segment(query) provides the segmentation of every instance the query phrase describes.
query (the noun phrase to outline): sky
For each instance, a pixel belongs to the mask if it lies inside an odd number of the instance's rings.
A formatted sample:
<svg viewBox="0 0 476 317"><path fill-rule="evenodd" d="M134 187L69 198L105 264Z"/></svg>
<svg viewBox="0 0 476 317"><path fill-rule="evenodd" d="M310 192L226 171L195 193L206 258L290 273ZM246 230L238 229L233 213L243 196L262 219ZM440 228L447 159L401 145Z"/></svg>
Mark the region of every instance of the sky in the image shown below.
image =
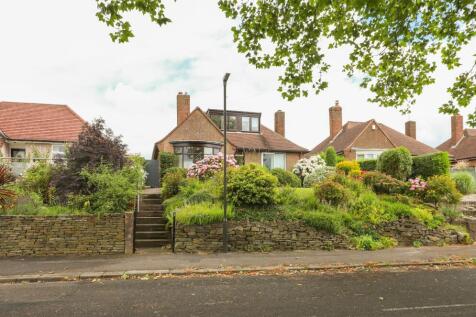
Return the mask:
<svg viewBox="0 0 476 317"><path fill-rule="evenodd" d="M262 112L262 123L272 129L275 110L286 111L286 136L292 141L311 150L329 134L328 109L338 99L343 109L343 121L365 121L372 118L404 133L404 121L413 120L417 121L417 139L435 147L450 137L450 117L438 113L437 109L448 97L446 90L458 72L439 68L436 74L436 83L426 88L409 115L401 115L396 109L385 109L368 102L369 92L359 87L356 81L348 78L341 70L348 52L343 49L335 50L326 60L333 66L326 76L330 87L319 95L287 102L277 93L279 70L258 70L248 64L244 56L237 52L230 30L233 22L225 18L214 0L186 1L166 1L168 15L173 22L160 28L145 17L138 14L129 14L135 35L128 44L117 44L110 41L108 27L97 20L95 0L41 0L7 1L1 0L0 8L0 100L7 101L67 104L86 120L102 117L115 133L122 135L131 153L139 153L150 159L154 143L166 135L176 124L176 96L179 91L188 92L191 97L191 109L200 106L203 110L222 107L222 79L225 72L231 73L228 85L228 109ZM471 56L476 50L476 40L461 53L464 70L472 63ZM476 106L474 102L463 114L469 113Z"/></svg>

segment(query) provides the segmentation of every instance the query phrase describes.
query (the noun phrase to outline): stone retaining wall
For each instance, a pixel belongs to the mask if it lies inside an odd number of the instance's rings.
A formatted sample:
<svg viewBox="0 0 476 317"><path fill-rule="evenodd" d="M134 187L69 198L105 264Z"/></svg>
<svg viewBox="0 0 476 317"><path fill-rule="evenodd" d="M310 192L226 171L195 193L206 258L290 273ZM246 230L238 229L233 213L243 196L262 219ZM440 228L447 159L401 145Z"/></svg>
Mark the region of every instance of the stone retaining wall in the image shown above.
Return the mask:
<svg viewBox="0 0 476 317"><path fill-rule="evenodd" d="M97 216L0 216L0 256L36 256L59 255L91 255L120 254L125 252L125 227L124 214L110 214Z"/></svg>
<svg viewBox="0 0 476 317"><path fill-rule="evenodd" d="M230 251L261 251L284 250L313 249L350 249L354 247L348 237L341 235L333 235L323 231L318 231L302 222L274 221L267 222L245 221L231 221L228 223L229 243ZM465 237L452 230L429 229L415 220L403 218L397 221L380 226L377 230L386 236L393 237L402 245L412 245L414 241L418 240L424 245L432 245L462 243ZM176 231L176 243L175 248L177 252L214 252L221 251L223 246L222 229L222 223L206 225L178 225Z"/></svg>
<svg viewBox="0 0 476 317"><path fill-rule="evenodd" d="M465 196L458 206L458 210L462 212L463 214L467 216L476 217L476 194L471 195Z"/></svg>

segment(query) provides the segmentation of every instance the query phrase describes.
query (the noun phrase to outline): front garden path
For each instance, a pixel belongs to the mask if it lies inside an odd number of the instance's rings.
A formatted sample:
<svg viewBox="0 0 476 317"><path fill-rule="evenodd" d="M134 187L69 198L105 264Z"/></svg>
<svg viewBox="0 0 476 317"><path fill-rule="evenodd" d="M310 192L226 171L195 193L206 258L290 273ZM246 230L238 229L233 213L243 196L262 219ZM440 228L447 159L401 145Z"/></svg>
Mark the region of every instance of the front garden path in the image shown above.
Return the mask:
<svg viewBox="0 0 476 317"><path fill-rule="evenodd" d="M370 263L384 263L388 264L415 263L463 258L476 258L476 245L465 246L425 247L420 248L404 247L374 251L339 250L331 251L317 251L313 250L284 252L256 253L244 253L240 252L209 254L173 254L169 252L146 252L129 256L71 257L36 257L14 258L0 258L0 277L19 275L46 274L66 274L77 275L85 273L121 272L138 270L163 270L224 269L259 268L285 266L308 266L351 265L364 265Z"/></svg>

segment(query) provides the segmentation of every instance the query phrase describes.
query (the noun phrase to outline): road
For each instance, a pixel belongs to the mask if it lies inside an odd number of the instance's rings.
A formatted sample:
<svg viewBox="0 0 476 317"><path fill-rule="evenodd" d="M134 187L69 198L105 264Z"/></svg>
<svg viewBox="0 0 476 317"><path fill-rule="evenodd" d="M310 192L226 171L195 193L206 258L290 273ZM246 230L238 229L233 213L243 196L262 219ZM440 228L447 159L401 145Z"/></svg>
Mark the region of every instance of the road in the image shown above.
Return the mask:
<svg viewBox="0 0 476 317"><path fill-rule="evenodd" d="M165 278L154 280L114 280L21 284L0 284L0 317L16 316L153 316L367 316L476 316L476 269L462 268L441 271L373 272L319 274L306 274L275 276L232 276Z"/></svg>

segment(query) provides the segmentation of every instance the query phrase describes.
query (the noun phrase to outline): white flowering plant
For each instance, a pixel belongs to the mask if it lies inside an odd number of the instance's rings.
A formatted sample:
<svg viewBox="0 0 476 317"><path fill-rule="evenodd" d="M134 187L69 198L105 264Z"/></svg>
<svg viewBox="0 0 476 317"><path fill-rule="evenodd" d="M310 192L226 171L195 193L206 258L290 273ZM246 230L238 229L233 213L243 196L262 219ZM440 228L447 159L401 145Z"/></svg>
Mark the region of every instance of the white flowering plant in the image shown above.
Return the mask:
<svg viewBox="0 0 476 317"><path fill-rule="evenodd" d="M313 174L317 171L322 169L326 169L326 164L324 159L323 159L319 156L312 156L312 157L300 159L295 165L293 169L293 173L297 175L301 180L301 184L303 184L304 179L308 176Z"/></svg>
<svg viewBox="0 0 476 317"><path fill-rule="evenodd" d="M195 178L204 179L208 178L212 176L217 172L223 170L224 156L221 152L216 155L207 156L203 159L197 162L190 167L188 169L187 173L187 177ZM227 166L234 167L238 167L237 163L235 159L232 155L227 155Z"/></svg>

